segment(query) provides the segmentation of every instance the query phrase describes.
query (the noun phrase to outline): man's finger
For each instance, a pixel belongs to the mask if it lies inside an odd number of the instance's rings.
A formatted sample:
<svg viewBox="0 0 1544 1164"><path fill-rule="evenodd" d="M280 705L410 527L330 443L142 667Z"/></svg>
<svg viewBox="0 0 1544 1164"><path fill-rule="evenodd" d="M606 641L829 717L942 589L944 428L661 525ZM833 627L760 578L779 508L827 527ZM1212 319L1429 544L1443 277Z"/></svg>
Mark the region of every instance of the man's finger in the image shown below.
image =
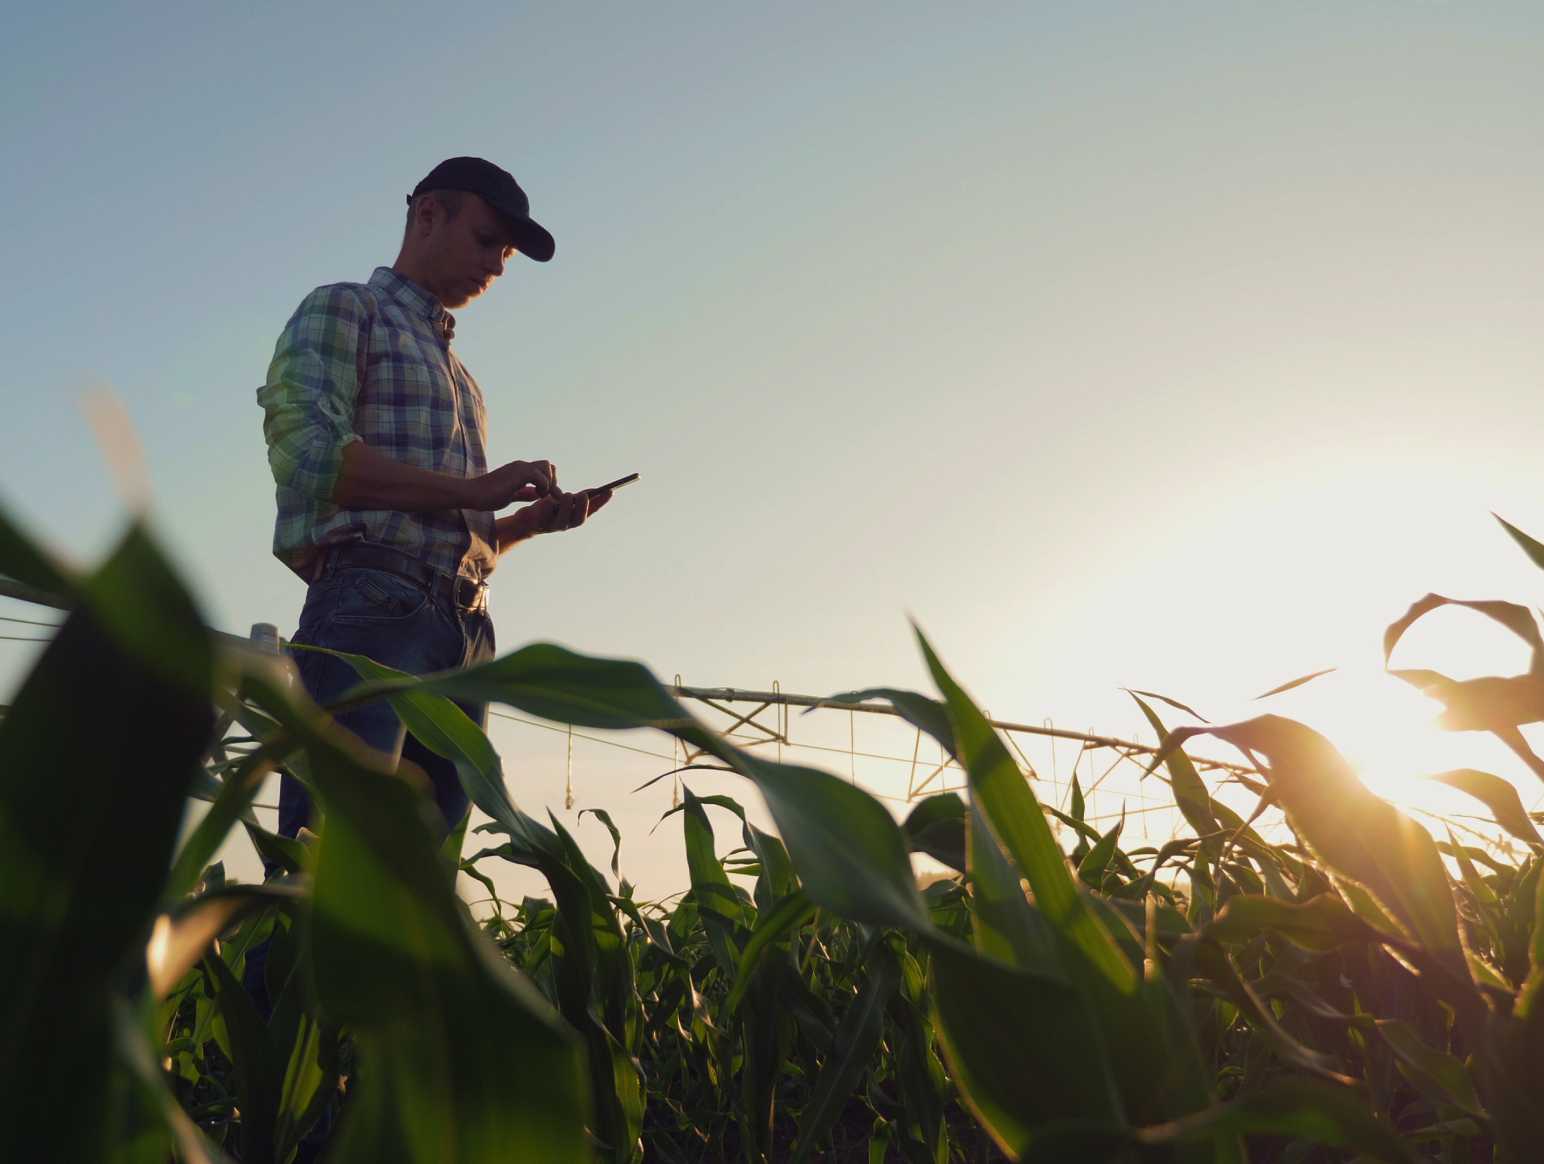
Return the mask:
<svg viewBox="0 0 1544 1164"><path fill-rule="evenodd" d="M550 463L542 460L525 462L524 469L528 484L535 492L535 496L549 496L552 492L552 475Z"/></svg>

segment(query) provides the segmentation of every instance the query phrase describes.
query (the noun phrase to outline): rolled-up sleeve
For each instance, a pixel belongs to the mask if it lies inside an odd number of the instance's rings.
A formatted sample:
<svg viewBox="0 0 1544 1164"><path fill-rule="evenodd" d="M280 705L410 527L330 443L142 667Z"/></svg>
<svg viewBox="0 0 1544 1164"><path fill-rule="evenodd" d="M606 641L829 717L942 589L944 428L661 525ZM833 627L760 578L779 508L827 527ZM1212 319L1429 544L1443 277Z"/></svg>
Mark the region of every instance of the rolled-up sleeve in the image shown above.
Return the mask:
<svg viewBox="0 0 1544 1164"><path fill-rule="evenodd" d="M280 490L292 490L314 501L329 502L341 468L342 448L358 438L353 420L368 344L369 317L356 292L347 286L319 286L302 301L280 335L264 386L257 390L257 399L264 412L264 431L272 474Z"/></svg>

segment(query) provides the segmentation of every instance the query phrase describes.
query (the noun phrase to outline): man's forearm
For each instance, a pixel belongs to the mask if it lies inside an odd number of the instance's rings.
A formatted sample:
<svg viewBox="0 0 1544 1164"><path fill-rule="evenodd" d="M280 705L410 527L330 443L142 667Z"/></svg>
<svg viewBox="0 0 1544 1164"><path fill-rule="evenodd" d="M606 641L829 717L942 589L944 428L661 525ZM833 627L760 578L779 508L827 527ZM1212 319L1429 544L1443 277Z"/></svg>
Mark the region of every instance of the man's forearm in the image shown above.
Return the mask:
<svg viewBox="0 0 1544 1164"><path fill-rule="evenodd" d="M342 466L331 497L337 505L348 508L387 509L405 512L424 512L465 508L467 479L422 469L397 461L359 440L345 445L342 451Z"/></svg>

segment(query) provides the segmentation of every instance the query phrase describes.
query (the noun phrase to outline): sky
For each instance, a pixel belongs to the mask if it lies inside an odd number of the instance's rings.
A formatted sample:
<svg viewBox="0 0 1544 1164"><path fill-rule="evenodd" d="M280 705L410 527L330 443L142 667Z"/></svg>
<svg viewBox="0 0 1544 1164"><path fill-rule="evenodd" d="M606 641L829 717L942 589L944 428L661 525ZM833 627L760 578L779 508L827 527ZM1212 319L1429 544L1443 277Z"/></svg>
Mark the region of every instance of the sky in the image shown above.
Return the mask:
<svg viewBox="0 0 1544 1164"><path fill-rule="evenodd" d="M443 157L474 153L512 170L558 243L550 265L515 262L487 295L458 314L455 345L488 398L490 459L552 459L569 488L642 473L591 525L511 550L492 580L500 652L537 639L645 661L665 680L821 695L879 684L929 689L911 618L979 701L1003 718L1130 735L1141 720L1122 687L1160 690L1219 720L1259 713L1251 696L1308 670L1342 670L1270 705L1323 727L1394 787L1412 772L1472 763L1535 784L1485 738L1436 736L1423 701L1378 673L1381 629L1424 592L1533 601L1544 581L1489 516L1492 510L1544 537L1539 467L1544 274L1544 12L1530 4L687 5L62 5L18 9L0 43L0 251L5 257L0 505L58 551L85 565L107 553L131 509L83 403L109 393L142 451L154 528L219 628L241 634L260 620L293 632L305 587L270 555L274 503L255 394L284 321L313 286L365 278L397 254L408 191ZM678 832L646 833L669 804L668 782L630 793L663 760L578 741L574 808L565 808L566 736L494 720L513 795L528 810L604 807L624 826L623 871L659 894L685 885ZM1524 669L1522 645L1469 614L1442 611L1414 630L1395 661L1467 675ZM0 701L20 684L38 645L0 640ZM697 775L693 788L756 797L734 778ZM577 824L596 860L610 860L603 829Z"/></svg>

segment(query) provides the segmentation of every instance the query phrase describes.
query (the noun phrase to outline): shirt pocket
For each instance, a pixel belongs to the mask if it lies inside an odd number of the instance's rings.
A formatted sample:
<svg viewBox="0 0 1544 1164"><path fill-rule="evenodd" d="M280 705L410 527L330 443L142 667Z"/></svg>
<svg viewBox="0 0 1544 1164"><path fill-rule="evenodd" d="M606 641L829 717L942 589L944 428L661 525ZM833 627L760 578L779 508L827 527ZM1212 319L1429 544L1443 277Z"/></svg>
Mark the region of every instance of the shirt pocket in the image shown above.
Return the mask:
<svg viewBox="0 0 1544 1164"><path fill-rule="evenodd" d="M433 367L409 358L381 362L372 370L367 391L362 396L356 424L360 436L397 460L425 469L440 469L455 426L452 391Z"/></svg>

